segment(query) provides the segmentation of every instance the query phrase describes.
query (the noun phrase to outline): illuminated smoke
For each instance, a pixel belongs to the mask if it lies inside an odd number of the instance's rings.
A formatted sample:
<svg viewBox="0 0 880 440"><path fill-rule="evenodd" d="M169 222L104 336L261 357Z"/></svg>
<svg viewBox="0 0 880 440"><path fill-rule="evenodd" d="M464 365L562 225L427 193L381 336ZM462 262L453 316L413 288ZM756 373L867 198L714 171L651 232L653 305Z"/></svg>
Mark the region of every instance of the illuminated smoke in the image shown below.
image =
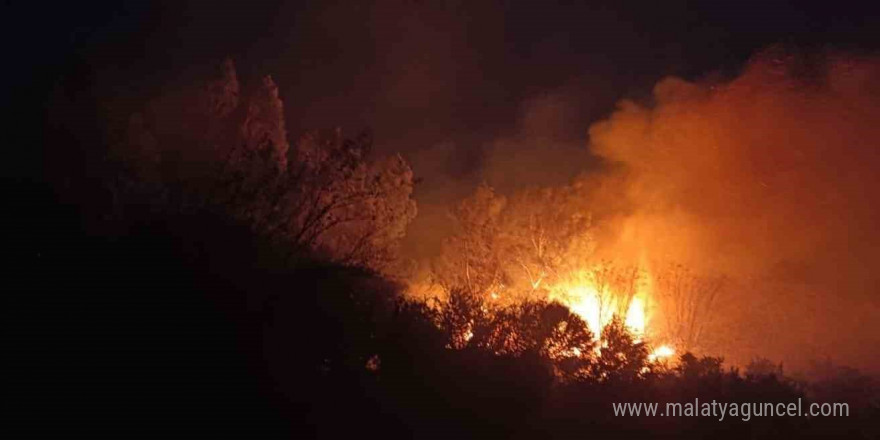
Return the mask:
<svg viewBox="0 0 880 440"><path fill-rule="evenodd" d="M856 364L869 359L859 348L879 343L877 327L868 323L877 310L876 286L880 284L875 254L880 245L880 172L880 59L828 55L808 58L795 56L773 49L757 55L736 79L721 83L688 82L677 78L666 78L655 86L652 104L623 101L609 118L590 127L591 150L609 160L622 165L628 177L621 189L634 211L618 218L606 246L613 253L645 253L650 261L680 263L700 274L728 275L731 280L717 306L721 319L712 331L715 341L708 344L716 350L744 358L759 352L799 361L830 354ZM768 341L766 333L783 334L783 342Z"/></svg>

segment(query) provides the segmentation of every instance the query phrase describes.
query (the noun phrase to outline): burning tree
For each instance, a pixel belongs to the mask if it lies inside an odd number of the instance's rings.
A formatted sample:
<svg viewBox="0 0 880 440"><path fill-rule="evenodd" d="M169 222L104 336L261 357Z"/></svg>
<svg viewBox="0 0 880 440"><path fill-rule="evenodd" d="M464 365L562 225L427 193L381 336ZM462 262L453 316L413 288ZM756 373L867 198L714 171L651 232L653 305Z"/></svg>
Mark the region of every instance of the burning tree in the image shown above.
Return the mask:
<svg viewBox="0 0 880 440"><path fill-rule="evenodd" d="M546 298L546 291L592 252L593 242L590 232L591 220L582 198L571 187L530 189L518 193L508 198L497 194L492 188L484 184L471 196L461 202L452 215L456 223L456 233L446 240L441 256L434 263L434 276L444 287L465 286L476 293L497 299L522 301Z"/></svg>
<svg viewBox="0 0 880 440"><path fill-rule="evenodd" d="M592 222L583 197L570 186L555 188L537 188L527 189L514 195L506 206L500 230L503 254L508 261L505 265L510 278L521 281L513 283L533 291L548 287L592 254L594 244L591 232Z"/></svg>
<svg viewBox="0 0 880 440"><path fill-rule="evenodd" d="M616 316L623 320L633 331L640 333L644 331L644 316L632 316L631 307L645 277L638 267L619 264L606 260L595 264L585 263L585 268L572 270L559 280L550 290L550 298L560 300L567 304L589 322L595 334L600 334L603 328Z"/></svg>
<svg viewBox="0 0 880 440"><path fill-rule="evenodd" d="M704 330L713 318L713 308L715 301L724 288L725 280L724 276L706 276L696 274L686 267L680 264L671 264L655 272L654 290L662 305L666 336L674 342L679 351L684 352L698 348Z"/></svg>
<svg viewBox="0 0 880 440"><path fill-rule="evenodd" d="M489 185L481 185L474 194L461 202L453 214L458 229L446 242L442 253L433 266L434 276L447 291L461 287L496 304L514 304L538 300L555 300L565 304L586 321L594 335L598 335L616 314L637 333L644 332L644 309L638 309L638 316L632 316L631 307L646 278L639 267L606 260L596 262L594 255L596 244L593 234L594 226L589 205L594 187L577 183L569 186L525 189L507 197L496 194Z"/></svg>

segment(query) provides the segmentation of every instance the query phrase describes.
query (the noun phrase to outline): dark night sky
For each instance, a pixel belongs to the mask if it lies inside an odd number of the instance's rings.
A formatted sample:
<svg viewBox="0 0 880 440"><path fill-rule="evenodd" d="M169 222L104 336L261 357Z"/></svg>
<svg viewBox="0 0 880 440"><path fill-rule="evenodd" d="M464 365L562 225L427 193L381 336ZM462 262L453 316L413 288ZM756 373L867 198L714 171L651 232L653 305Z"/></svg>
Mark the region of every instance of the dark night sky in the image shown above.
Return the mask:
<svg viewBox="0 0 880 440"><path fill-rule="evenodd" d="M52 6L51 11L38 5L14 7L6 41L20 41L6 57L19 60L7 83L19 99L37 102L38 93L59 79L69 91L91 90L88 96L151 96L164 87L189 83L225 56L233 56L245 82L270 73L279 84L286 107L289 131L294 134L306 129L339 126L353 132L369 126L374 132L380 152L403 152L424 180L419 190L421 228L449 202L468 192L482 178L505 190L520 184L554 184L596 164L588 151L586 131L591 122L608 115L618 98L647 96L656 80L671 74L694 78L714 73L731 74L757 49L776 43L864 50L878 49L878 8L832 1L815 6L793 2L477 2L306 2L129 1ZM532 173L526 168L537 159L549 163L554 172Z"/></svg>

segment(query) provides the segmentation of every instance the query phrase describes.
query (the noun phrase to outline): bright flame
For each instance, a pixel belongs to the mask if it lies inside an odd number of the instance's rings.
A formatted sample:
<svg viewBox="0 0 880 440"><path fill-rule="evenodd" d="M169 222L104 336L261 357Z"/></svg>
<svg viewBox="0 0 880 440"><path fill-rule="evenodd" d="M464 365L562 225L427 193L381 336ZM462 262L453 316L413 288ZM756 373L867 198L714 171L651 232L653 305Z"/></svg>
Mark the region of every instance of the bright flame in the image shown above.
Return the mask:
<svg viewBox="0 0 880 440"><path fill-rule="evenodd" d="M573 312L581 317L587 324L595 339L598 339L602 329L607 322L601 322L606 320L602 319L598 292L591 286L580 285L570 288L564 297L550 298L559 300L568 306Z"/></svg>
<svg viewBox="0 0 880 440"><path fill-rule="evenodd" d="M628 310L626 316L625 324L635 335L639 337L644 335L646 327L646 320L644 300L637 296L632 299Z"/></svg>
<svg viewBox="0 0 880 440"><path fill-rule="evenodd" d="M654 350L648 357L648 360L652 362L659 361L672 356L675 354L675 349L668 345L661 345Z"/></svg>
<svg viewBox="0 0 880 440"><path fill-rule="evenodd" d="M593 334L595 340L599 339L603 328L611 321L615 312L618 308L618 299L613 297L609 300L607 294L603 305L602 296L596 287L587 282L579 282L572 285L561 284L551 291L548 299L558 301L564 304L573 312L578 315L587 323L588 327ZM647 319L645 303L647 292L641 291L631 299L624 319L624 323L637 339L641 339L645 334L647 326Z"/></svg>

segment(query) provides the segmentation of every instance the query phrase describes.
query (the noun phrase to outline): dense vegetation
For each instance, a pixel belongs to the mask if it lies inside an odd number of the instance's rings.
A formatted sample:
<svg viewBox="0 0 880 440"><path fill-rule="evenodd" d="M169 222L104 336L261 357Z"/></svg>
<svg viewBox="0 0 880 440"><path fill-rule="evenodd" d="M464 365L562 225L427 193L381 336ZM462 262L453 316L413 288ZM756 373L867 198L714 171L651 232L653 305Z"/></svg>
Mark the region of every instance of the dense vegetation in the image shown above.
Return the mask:
<svg viewBox="0 0 880 440"><path fill-rule="evenodd" d="M237 85L227 64L223 83L213 83L205 100L208 117L197 140L160 136L162 123L144 116L126 118L125 142L145 148L119 150L118 137L100 137L108 145L90 176L69 175L53 187L7 186L15 194L30 193L29 212L38 222L16 227L19 258L33 274L12 307L13 338L20 343L15 372L19 410L46 415L36 431L107 433L116 437L209 434L243 437L340 437L354 434L395 438L531 438L610 437L741 438L818 437L877 438L879 407L869 379L844 369L828 376L830 382L803 383L787 377L772 362L756 362L744 372L725 368L721 359L684 354L673 365L648 362L648 350L617 319L604 329L599 350L585 323L563 306L538 300L493 307L466 288L450 288L442 303L410 299L389 275L395 243L415 211L411 203L412 176L403 160L371 161L368 136L347 139L337 132L288 145L270 80L249 104L239 109ZM612 402L789 402L802 398L823 402L849 402L849 418L764 418L716 420L710 417L615 417ZM216 160L198 155L221 144L227 149ZM230 126L253 128L230 134L219 133ZM170 159L160 151L187 151ZM201 145L189 151L179 145Z"/></svg>

